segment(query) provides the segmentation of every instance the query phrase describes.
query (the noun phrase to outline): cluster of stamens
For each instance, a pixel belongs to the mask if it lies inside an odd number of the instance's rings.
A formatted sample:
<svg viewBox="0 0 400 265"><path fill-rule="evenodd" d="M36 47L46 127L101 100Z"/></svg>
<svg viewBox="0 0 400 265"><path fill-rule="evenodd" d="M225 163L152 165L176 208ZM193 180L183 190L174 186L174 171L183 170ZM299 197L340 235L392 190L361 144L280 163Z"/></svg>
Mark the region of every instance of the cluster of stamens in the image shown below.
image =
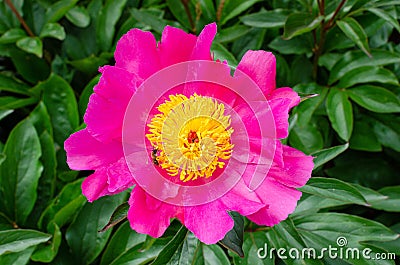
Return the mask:
<svg viewBox="0 0 400 265"><path fill-rule="evenodd" d="M156 152L153 152L153 163L165 170L171 176L175 176L179 175L181 181L185 182L190 180L194 180L200 177L210 178L217 168L223 168L225 165L225 161L231 157L233 148L231 141L231 136L233 130L230 126L230 116L224 114L225 110L224 105L211 98L197 95L193 95L189 98L183 95L171 95L168 100L158 106L159 113L154 116L148 125L149 132L146 136Z"/></svg>

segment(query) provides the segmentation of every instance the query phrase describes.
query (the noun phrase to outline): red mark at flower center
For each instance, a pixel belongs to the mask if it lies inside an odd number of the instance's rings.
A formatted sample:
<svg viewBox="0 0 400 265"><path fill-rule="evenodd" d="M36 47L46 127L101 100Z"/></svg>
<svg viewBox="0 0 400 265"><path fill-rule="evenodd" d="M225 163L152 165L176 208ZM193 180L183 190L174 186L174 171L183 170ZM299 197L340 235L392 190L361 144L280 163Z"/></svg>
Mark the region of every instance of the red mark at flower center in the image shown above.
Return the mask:
<svg viewBox="0 0 400 265"><path fill-rule="evenodd" d="M188 134L188 142L191 143L198 143L199 141L199 139L197 133L193 131L190 131Z"/></svg>

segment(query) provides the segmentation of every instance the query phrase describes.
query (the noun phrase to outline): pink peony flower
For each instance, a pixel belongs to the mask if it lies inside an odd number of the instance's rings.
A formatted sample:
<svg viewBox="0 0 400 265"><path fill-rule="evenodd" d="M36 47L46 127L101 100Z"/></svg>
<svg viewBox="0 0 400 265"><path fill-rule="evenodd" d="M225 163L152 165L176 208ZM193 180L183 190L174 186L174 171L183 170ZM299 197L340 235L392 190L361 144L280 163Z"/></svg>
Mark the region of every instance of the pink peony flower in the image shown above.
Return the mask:
<svg viewBox="0 0 400 265"><path fill-rule="evenodd" d="M226 63L213 61L210 48L217 29L214 23L205 27L198 37L187 33L180 29L166 26L158 43L150 32L133 29L123 36L118 43L115 53L116 66L105 66L100 69L102 75L91 96L84 119L87 127L71 135L65 143L68 165L75 170L94 170L95 172L84 180L81 188L90 203L102 196L115 194L134 186L129 201L128 219L133 230L159 238L169 225L172 218L177 218L204 243L213 244L221 240L234 224L227 211L237 211L259 225L272 226L287 218L294 210L302 193L295 188L303 186L310 178L313 167L312 158L295 149L281 144L279 140L288 136L288 111L299 103L300 97L290 88L275 88L276 63L273 54L265 51L248 51L243 57L232 77ZM179 78L188 79L192 78L193 82L179 83ZM214 80L200 80L199 77L208 77ZM196 62L187 64L181 62Z"/></svg>

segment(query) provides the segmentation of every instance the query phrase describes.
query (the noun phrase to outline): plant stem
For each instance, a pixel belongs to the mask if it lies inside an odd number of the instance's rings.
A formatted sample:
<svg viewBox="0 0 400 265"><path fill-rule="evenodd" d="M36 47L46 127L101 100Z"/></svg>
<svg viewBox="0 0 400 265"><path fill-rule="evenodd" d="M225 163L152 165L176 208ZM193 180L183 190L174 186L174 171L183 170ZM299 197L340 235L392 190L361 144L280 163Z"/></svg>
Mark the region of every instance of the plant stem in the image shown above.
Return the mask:
<svg viewBox="0 0 400 265"><path fill-rule="evenodd" d="M347 0L342 0L336 9L333 15L326 25L325 24L325 29L328 30L333 26L333 23L336 17L340 11L342 7L343 7Z"/></svg>
<svg viewBox="0 0 400 265"><path fill-rule="evenodd" d="M196 33L196 27L191 14L189 7L189 0L181 0L181 1L183 5L189 21L191 27L191 31L194 33Z"/></svg>
<svg viewBox="0 0 400 265"><path fill-rule="evenodd" d="M314 51L313 70L313 76L314 80L317 80L318 74L318 64L319 58L322 52L323 46L324 46L326 33L325 24L324 20L321 21L320 37L318 42L316 41L316 37L314 37L315 42ZM325 12L325 1L323 0L318 0L319 12L319 16L324 16Z"/></svg>
<svg viewBox="0 0 400 265"><path fill-rule="evenodd" d="M322 20L321 24L319 41L317 42L315 37L314 38L315 45L313 50L314 50L313 72L313 77L317 82L318 72L318 62L325 44L327 31L333 27L335 19L346 2L348 0L342 0L337 7L333 15L330 20L329 20L326 24L324 20ZM325 15L325 1L323 0L318 0L319 12L320 15L323 16ZM315 35L315 31L314 33L313 31L314 37Z"/></svg>
<svg viewBox="0 0 400 265"><path fill-rule="evenodd" d="M15 15L25 30L28 34L29 36L34 37L35 37L35 35L31 30L19 13L17 9L16 9L14 5L11 1L12 0L5 0L6 4L10 7L11 10Z"/></svg>
<svg viewBox="0 0 400 265"><path fill-rule="evenodd" d="M217 9L216 15L217 21L220 21L221 20L222 12L225 2L225 0L221 0L219 5Z"/></svg>

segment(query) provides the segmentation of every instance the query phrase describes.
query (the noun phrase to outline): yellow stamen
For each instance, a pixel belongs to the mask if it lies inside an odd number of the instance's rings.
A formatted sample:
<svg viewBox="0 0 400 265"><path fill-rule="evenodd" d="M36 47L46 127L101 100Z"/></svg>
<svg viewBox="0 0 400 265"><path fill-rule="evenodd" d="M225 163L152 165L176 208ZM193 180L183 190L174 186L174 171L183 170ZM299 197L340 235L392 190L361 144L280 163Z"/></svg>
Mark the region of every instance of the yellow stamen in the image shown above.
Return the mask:
<svg viewBox="0 0 400 265"><path fill-rule="evenodd" d="M234 129L230 128L230 115L224 115L225 109L224 105L211 98L200 96L195 94L188 98L183 95L179 94L177 95L172 95L162 104L158 106L159 114L156 114L148 125L150 134L145 134L147 138L158 152L156 159L159 166L164 169L171 176L179 176L180 180L184 182L202 177L210 178L217 168L223 168L225 164L223 160L227 160L231 157L233 146L231 143L231 135Z"/></svg>

